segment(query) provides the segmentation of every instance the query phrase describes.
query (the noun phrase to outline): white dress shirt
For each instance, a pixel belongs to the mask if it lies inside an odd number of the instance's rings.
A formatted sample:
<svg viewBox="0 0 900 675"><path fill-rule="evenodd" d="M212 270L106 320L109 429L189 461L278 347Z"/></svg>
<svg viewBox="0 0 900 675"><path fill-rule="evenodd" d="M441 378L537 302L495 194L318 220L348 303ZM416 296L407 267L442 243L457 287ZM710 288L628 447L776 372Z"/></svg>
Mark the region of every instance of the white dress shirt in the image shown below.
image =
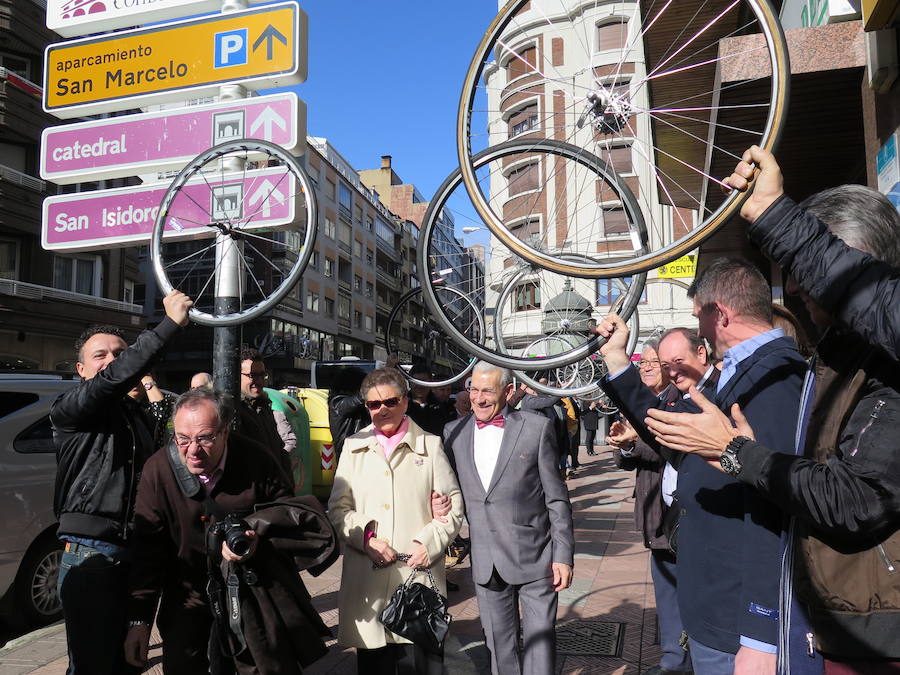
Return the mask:
<svg viewBox="0 0 900 675"><path fill-rule="evenodd" d="M485 490L488 491L497 462L504 431L504 428L488 425L480 429L475 423L474 436L474 460L476 468Z"/></svg>

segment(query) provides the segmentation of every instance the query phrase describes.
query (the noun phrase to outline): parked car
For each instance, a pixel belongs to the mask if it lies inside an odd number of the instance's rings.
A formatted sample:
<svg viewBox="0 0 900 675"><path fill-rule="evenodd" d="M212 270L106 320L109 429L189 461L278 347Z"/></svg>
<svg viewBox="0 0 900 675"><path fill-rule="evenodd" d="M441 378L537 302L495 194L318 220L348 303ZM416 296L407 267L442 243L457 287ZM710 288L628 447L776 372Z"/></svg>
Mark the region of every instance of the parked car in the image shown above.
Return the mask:
<svg viewBox="0 0 900 675"><path fill-rule="evenodd" d="M0 598L0 616L29 625L43 624L58 620L62 613L56 587L62 548L56 536L57 523L53 511L53 489L56 471L56 458L49 419L50 407L57 396L78 382L73 374L36 374L32 372L19 371L0 374Z"/></svg>

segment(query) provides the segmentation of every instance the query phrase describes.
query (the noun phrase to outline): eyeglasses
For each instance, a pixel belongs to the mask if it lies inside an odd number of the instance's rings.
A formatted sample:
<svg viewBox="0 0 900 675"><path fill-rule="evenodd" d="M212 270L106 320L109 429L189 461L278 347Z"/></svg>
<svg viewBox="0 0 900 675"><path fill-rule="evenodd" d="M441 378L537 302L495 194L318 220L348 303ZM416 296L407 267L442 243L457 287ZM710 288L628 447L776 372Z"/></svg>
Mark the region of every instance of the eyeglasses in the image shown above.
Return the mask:
<svg viewBox="0 0 900 675"><path fill-rule="evenodd" d="M660 366L660 361L657 359L650 360L640 360L638 364L640 368L655 368Z"/></svg>
<svg viewBox="0 0 900 675"><path fill-rule="evenodd" d="M216 435L211 435L199 436L193 439L185 436L176 435L174 440L177 446L181 448L186 448L190 447L192 443L196 443L200 448L207 449L211 448L214 444L217 437Z"/></svg>
<svg viewBox="0 0 900 675"><path fill-rule="evenodd" d="M241 375L248 378L253 379L263 379L263 380L268 378L268 372L255 372L243 373L242 371Z"/></svg>
<svg viewBox="0 0 900 675"><path fill-rule="evenodd" d="M367 409L374 412L380 409L383 405L389 408L394 408L400 403L400 397L392 397L382 400L373 400L365 402Z"/></svg>

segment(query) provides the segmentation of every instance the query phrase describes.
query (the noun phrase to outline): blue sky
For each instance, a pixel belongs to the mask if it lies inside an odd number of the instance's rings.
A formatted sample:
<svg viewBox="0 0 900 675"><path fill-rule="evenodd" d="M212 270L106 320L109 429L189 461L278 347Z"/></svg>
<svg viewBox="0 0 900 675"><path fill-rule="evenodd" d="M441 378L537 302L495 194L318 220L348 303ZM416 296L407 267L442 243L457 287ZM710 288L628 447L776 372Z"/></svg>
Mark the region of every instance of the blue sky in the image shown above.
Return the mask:
<svg viewBox="0 0 900 675"><path fill-rule="evenodd" d="M301 4L309 17L308 80L295 89L308 106L308 134L327 137L334 146L357 170L379 167L381 155L392 154L394 169L406 183L415 183L426 200L430 199L435 189L457 165L455 146L455 118L463 77L481 36L497 12L497 0L465 0L455 3L441 3L428 0L392 0L385 2L314 0Z"/></svg>

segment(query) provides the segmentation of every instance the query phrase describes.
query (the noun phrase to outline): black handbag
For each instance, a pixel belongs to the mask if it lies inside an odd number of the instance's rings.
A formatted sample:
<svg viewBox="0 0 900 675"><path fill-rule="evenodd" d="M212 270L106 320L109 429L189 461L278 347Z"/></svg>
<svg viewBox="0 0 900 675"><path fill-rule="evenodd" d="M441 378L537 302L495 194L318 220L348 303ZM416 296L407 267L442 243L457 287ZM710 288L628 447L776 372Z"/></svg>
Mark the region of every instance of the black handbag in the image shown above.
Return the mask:
<svg viewBox="0 0 900 675"><path fill-rule="evenodd" d="M423 568L430 582L430 587L418 582L412 583L418 569L412 573L394 592L379 617L380 622L390 631L409 640L426 651L440 655L443 651L443 643L448 631L452 618L448 611L448 600L438 592L434 579L429 569Z"/></svg>

